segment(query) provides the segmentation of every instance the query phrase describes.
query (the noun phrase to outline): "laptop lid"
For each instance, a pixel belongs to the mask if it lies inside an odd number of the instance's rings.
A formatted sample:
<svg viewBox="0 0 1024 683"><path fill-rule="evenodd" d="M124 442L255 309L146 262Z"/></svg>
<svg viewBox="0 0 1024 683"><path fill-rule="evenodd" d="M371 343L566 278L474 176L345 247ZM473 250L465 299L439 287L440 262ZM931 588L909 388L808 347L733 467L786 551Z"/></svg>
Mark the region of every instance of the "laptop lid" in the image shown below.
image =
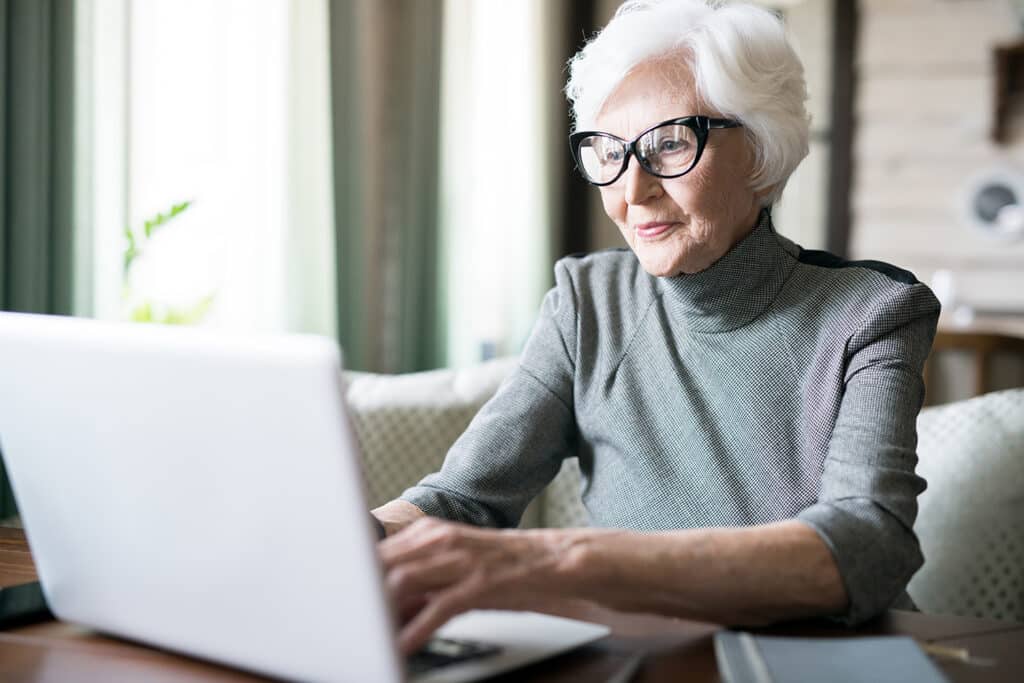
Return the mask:
<svg viewBox="0 0 1024 683"><path fill-rule="evenodd" d="M157 326L115 324L79 319L0 313L0 445L48 602L60 619L264 674L304 680L399 681L403 676L363 496L353 433L344 411L338 347L319 337L254 337Z"/></svg>

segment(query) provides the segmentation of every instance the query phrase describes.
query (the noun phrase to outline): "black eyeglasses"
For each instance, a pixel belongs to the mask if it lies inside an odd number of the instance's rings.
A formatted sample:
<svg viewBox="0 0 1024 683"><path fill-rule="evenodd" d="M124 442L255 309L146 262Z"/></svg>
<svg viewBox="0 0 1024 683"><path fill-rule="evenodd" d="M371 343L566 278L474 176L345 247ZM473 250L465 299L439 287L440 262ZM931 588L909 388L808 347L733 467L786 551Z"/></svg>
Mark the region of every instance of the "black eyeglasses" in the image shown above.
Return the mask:
<svg viewBox="0 0 1024 683"><path fill-rule="evenodd" d="M646 130L630 142L605 132L591 131L576 132L570 136L571 150L578 170L589 183L600 186L608 185L616 181L627 169L630 155L634 156L644 171L659 178L675 178L690 172L699 161L711 129L742 127L740 122L731 119L711 118L697 115L672 119L658 124Z"/></svg>

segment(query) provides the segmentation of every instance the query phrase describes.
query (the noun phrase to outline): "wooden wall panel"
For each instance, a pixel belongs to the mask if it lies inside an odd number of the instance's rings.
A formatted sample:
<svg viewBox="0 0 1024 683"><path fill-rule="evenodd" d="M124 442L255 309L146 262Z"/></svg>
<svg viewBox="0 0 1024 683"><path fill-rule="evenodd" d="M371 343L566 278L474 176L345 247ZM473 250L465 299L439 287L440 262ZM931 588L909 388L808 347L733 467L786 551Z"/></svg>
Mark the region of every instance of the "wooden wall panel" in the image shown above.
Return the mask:
<svg viewBox="0 0 1024 683"><path fill-rule="evenodd" d="M1011 144L1000 147L989 140L994 84L993 47L1021 38L1021 23L1007 0L860 0L861 22L857 56L857 88L850 252L854 258L876 258L910 269L926 282L937 269L953 270L962 299L981 310L1024 313L1024 242L1003 243L970 227L962 217L961 202L971 177L995 167L1012 168L1024 175L1024 102L1011 121Z"/></svg>

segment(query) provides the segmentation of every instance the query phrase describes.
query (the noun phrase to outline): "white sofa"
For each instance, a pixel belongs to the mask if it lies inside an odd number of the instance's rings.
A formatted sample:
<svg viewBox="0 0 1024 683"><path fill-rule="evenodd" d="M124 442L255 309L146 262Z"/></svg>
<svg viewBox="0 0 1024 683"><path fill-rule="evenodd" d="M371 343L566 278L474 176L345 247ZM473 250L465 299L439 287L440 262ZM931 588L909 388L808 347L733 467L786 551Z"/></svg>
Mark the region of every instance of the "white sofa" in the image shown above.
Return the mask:
<svg viewBox="0 0 1024 683"><path fill-rule="evenodd" d="M920 512L915 526L927 561L908 589L923 611L1024 621L1024 389L1013 389L923 410L919 418L919 471L930 484L920 498ZM348 373L348 398L363 454L371 505L375 506L394 498L425 475L438 469L451 445L516 364L516 358L504 358L463 370L443 370L394 376ZM571 527L587 525L587 515L579 499L580 477L576 460L572 458L526 513L521 526Z"/></svg>

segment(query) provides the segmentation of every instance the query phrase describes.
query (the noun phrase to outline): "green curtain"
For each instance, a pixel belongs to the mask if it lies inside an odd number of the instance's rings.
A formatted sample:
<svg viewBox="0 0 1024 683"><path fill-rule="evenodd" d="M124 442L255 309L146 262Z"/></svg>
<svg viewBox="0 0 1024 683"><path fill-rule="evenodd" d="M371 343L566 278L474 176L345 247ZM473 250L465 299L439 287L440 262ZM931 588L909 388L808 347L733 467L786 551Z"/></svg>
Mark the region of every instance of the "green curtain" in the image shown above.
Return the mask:
<svg viewBox="0 0 1024 683"><path fill-rule="evenodd" d="M74 0L0 0L0 310L70 314L72 305L72 237ZM0 520L17 513L5 474L0 467Z"/></svg>
<svg viewBox="0 0 1024 683"><path fill-rule="evenodd" d="M444 0L333 0L330 5L331 70L338 305L338 332L347 368L380 372L407 372L441 366L444 346L438 261L439 130L442 16Z"/></svg>

